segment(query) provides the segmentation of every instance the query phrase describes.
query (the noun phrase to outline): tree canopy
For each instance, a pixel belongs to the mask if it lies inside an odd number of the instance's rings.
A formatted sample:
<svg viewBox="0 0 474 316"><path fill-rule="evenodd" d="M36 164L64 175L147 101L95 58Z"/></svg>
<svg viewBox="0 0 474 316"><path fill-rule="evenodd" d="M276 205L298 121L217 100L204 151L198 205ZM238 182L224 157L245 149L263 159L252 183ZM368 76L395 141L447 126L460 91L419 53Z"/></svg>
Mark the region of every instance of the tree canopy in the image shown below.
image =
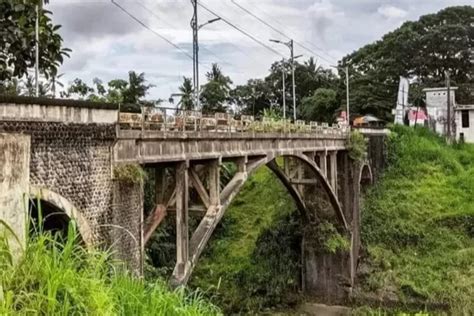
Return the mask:
<svg viewBox="0 0 474 316"><path fill-rule="evenodd" d="M202 87L202 91L200 95L200 99L202 104L202 110L204 113L221 112L225 112L227 109L227 102L229 101L232 81L229 77L224 75L221 69L217 64L213 64L211 69L206 75L208 82Z"/></svg>
<svg viewBox="0 0 474 316"><path fill-rule="evenodd" d="M419 102L420 95L419 90L424 87L445 86L445 71L449 71L451 75L451 84L459 87L457 94L459 104L473 102L474 80L473 46L474 42L474 6L458 6L444 9L437 13L423 16L417 21L404 23L401 27L385 35L381 40L363 47L343 58L341 65L349 65L350 69L351 93L351 109L353 113L364 114L370 113L385 119L391 119L391 110L395 105L398 88L399 76L407 77L415 81L410 97L412 102Z"/></svg>
<svg viewBox="0 0 474 316"><path fill-rule="evenodd" d="M147 84L144 73L137 73L134 71L129 71L128 80L118 79L111 80L105 85L101 79L97 78L93 79L93 86L90 86L80 78L76 78L68 88L67 91L61 93L61 97L69 98L86 99L92 101L119 103L136 106L130 109L135 111L139 110L138 104L143 104L156 103L152 101L146 101L143 99L153 85Z"/></svg>
<svg viewBox="0 0 474 316"><path fill-rule="evenodd" d="M13 78L20 78L26 75L28 68L35 67L35 30L36 12L35 8L36 4L41 4L42 1L28 0L0 0L0 85L5 82ZM40 15L39 24L40 28L39 37L40 54L39 65L40 72L48 79L48 78L57 76L58 67L63 63L64 57L68 57L69 49L63 47L63 42L62 38L58 33L60 26L53 24L50 17L52 12L42 9Z"/></svg>

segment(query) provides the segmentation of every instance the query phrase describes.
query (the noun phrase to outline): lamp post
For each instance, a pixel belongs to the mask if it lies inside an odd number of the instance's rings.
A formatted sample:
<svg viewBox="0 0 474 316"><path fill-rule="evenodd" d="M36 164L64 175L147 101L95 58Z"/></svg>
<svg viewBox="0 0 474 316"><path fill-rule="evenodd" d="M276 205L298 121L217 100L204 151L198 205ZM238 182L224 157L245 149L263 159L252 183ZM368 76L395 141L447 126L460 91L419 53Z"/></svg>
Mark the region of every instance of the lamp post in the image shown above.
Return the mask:
<svg viewBox="0 0 474 316"><path fill-rule="evenodd" d="M283 118L286 123L286 83L285 85L286 77L286 68L285 61L283 58L282 63L282 86L283 92L282 90L283 108Z"/></svg>
<svg viewBox="0 0 474 316"><path fill-rule="evenodd" d="M294 54L294 43L292 39L288 42L283 42L279 40L271 39L269 41L287 46L290 50L290 57L292 73L292 84L293 104L293 111L294 121L296 121L296 101L295 82L295 67L294 62L295 58L300 57L300 56L295 57Z"/></svg>
<svg viewBox="0 0 474 316"><path fill-rule="evenodd" d="M349 109L350 111L350 98L349 93L350 89L349 82L349 68L350 67L346 66L342 69L344 69L346 80L346 116L347 126L350 126L350 114ZM340 69L343 67L331 65L331 67L338 69Z"/></svg>
<svg viewBox="0 0 474 316"><path fill-rule="evenodd" d="M200 106L199 94L200 94L199 87L200 89L199 78L199 50L198 31L203 27L207 25L215 22L221 20L221 18L212 19L203 24L199 25L198 22L198 4L197 0L191 0L193 7L194 12L193 16L191 20L191 27L193 30L193 79L195 102L196 110L199 110Z"/></svg>

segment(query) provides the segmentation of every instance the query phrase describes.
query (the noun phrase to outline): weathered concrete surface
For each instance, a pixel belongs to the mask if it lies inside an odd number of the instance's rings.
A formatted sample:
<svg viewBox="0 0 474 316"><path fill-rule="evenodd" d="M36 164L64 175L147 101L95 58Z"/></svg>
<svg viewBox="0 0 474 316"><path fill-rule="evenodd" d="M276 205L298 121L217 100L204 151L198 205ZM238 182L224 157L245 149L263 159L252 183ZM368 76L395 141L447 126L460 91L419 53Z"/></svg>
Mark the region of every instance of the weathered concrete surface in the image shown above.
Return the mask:
<svg viewBox="0 0 474 316"><path fill-rule="evenodd" d="M236 157L266 155L272 154L274 156L286 155L294 153L324 151L334 151L346 149L347 134L336 131L332 134L299 133L295 134L269 133L238 133L196 132L183 133L179 132L162 132L125 130L119 132L117 141L114 147L114 162L137 162L142 164L163 162Z"/></svg>
<svg viewBox="0 0 474 316"><path fill-rule="evenodd" d="M0 223L0 234L6 236L14 256L16 258L21 248L24 248L26 240L26 227L28 195L29 182L30 166L30 138L28 135L14 134L6 134L0 133L0 219L4 221L13 232L17 238L13 237L6 227Z"/></svg>
<svg viewBox="0 0 474 316"><path fill-rule="evenodd" d="M73 123L92 124L90 123L103 124L112 124L117 122L118 116L118 110L110 109L102 109L79 107L59 106L31 104L26 104L0 103L0 120L11 120L53 122Z"/></svg>

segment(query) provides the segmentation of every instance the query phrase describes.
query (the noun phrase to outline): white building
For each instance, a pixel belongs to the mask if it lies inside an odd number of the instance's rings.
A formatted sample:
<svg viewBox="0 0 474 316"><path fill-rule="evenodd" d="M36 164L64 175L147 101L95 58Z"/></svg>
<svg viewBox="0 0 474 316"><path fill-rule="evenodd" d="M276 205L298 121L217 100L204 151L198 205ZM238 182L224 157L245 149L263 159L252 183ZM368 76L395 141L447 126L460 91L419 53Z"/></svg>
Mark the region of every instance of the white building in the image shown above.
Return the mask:
<svg viewBox="0 0 474 316"><path fill-rule="evenodd" d="M427 113L429 120L429 127L434 130L438 133L442 135L446 135L447 131L447 111L448 107L447 98L447 87L441 87L439 88L428 88L423 90L426 94L426 105ZM455 100L455 91L459 88L455 87L451 87L450 92L452 120L452 127L455 120L454 116Z"/></svg>
<svg viewBox="0 0 474 316"><path fill-rule="evenodd" d="M457 105L455 109L456 135L456 140L464 140L465 142L474 143L474 104L469 105Z"/></svg>

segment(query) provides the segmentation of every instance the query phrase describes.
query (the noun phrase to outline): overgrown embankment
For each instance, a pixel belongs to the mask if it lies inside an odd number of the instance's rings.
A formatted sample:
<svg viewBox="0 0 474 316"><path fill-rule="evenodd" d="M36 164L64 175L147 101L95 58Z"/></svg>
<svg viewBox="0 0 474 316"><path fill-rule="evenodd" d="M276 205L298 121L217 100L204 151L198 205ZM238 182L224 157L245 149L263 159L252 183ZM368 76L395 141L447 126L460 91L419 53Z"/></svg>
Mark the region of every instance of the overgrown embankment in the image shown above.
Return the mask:
<svg viewBox="0 0 474 316"><path fill-rule="evenodd" d="M223 308L226 314L256 311L271 307L292 305L297 302L299 278L301 231L299 217L295 212L296 208L293 201L281 183L268 169L262 168L251 177L229 208L210 242L207 250L198 263L192 277L191 284L208 292L214 303Z"/></svg>
<svg viewBox="0 0 474 316"><path fill-rule="evenodd" d="M109 253L84 249L75 243L76 237L71 225L66 242L62 242L48 234L41 234L29 241L24 254L19 263L14 265L5 242L0 242L0 315L161 315L165 316L198 315L221 315L220 310L203 300L200 295L181 291L171 292L163 281L148 283L125 272L118 263L113 261Z"/></svg>
<svg viewBox="0 0 474 316"><path fill-rule="evenodd" d="M454 315L474 315L474 146L465 144L448 146L441 138L424 129L414 129L402 127L395 127L389 141L390 166L381 180L365 199L365 206L362 212L362 239L367 248L368 256L360 267L362 291L381 301L399 301L402 305L411 302L422 308L424 304L449 308Z"/></svg>

